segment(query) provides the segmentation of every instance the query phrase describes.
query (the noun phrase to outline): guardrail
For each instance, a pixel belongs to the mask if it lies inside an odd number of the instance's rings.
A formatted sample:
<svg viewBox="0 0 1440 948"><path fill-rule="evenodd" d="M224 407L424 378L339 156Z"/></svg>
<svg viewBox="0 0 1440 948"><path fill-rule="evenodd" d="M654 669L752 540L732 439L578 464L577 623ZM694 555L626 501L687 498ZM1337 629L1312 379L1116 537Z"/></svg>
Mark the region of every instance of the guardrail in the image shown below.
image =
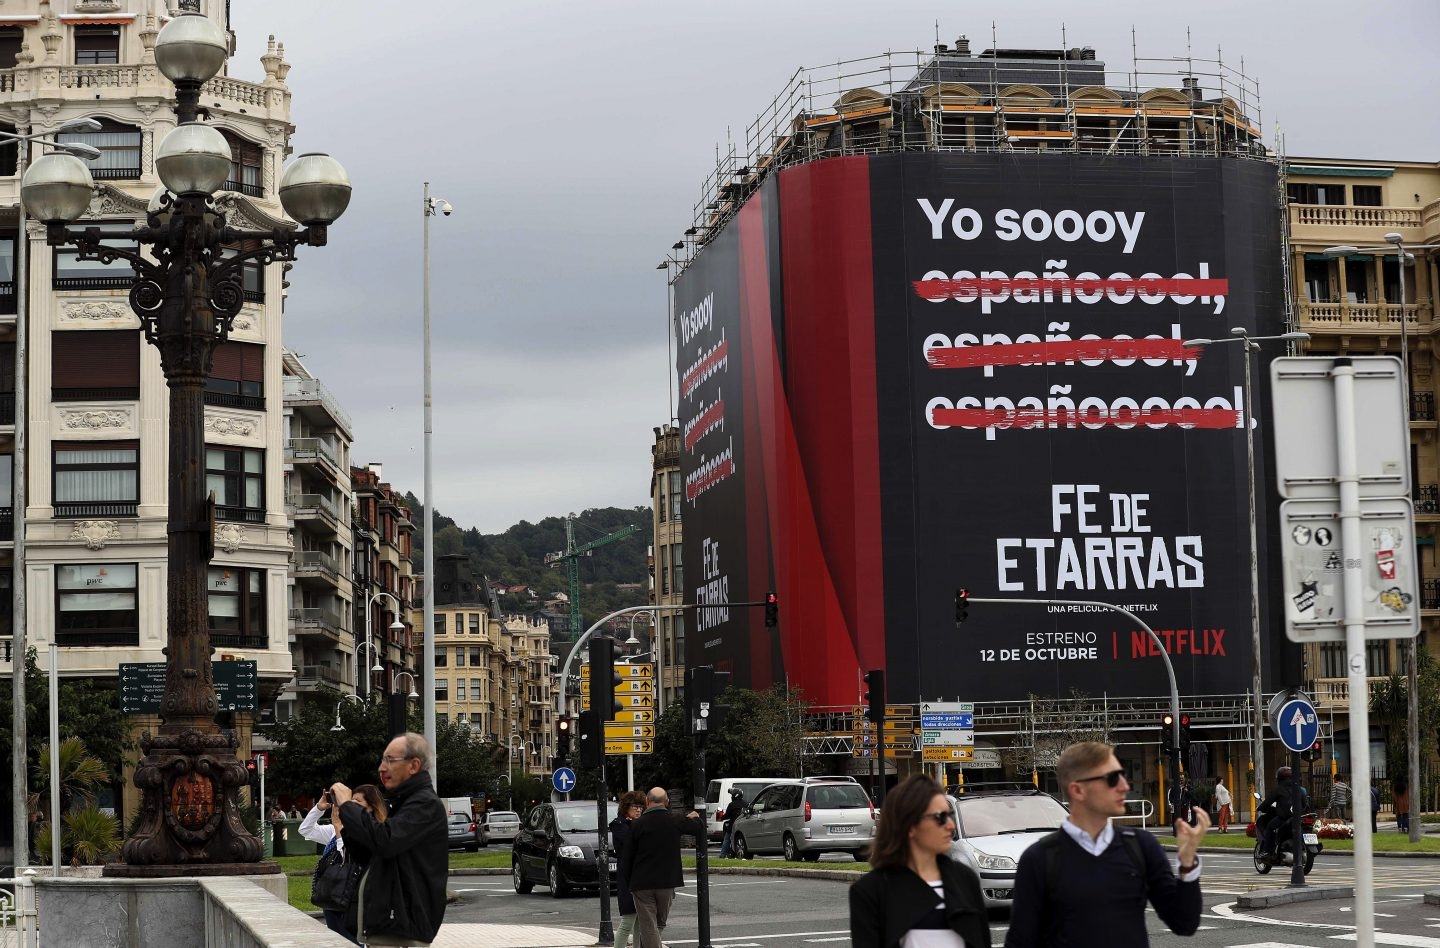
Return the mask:
<svg viewBox="0 0 1440 948"><path fill-rule="evenodd" d="M1125 821L1132 821L1139 818L1141 828L1148 828L1148 822L1155 816L1155 809L1153 803L1147 799L1140 798L1125 800L1126 814L1116 818L1116 820ZM1131 813L1132 808L1138 812Z"/></svg>
<svg viewBox="0 0 1440 948"><path fill-rule="evenodd" d="M38 916L34 891L35 869L27 869L17 878L0 878L0 945L18 948L38 948Z"/></svg>

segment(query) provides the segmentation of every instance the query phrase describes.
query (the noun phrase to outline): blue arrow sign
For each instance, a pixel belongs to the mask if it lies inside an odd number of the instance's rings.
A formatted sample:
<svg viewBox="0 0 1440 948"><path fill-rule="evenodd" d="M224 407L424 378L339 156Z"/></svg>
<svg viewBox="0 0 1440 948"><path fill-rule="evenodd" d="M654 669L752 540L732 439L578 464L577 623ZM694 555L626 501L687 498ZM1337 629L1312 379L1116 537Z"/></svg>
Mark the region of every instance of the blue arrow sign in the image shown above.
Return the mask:
<svg viewBox="0 0 1440 948"><path fill-rule="evenodd" d="M1272 723L1272 727L1285 747L1291 751L1300 752L1310 749L1318 737L1320 724L1313 705L1305 699L1297 698L1288 701L1282 706Z"/></svg>
<svg viewBox="0 0 1440 948"><path fill-rule="evenodd" d="M552 784L556 791L563 793L569 793L576 783L576 775L574 771L567 767L560 767L555 770L552 775Z"/></svg>

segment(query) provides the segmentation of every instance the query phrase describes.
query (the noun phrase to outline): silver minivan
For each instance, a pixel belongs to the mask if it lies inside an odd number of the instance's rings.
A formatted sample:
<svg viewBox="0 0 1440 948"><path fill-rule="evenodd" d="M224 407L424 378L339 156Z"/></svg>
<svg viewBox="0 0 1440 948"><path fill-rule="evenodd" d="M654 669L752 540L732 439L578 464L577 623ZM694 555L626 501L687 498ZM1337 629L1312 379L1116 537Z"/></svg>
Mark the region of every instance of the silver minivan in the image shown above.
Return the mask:
<svg viewBox="0 0 1440 948"><path fill-rule="evenodd" d="M873 838L875 818L873 804L863 788L855 781L807 778L802 780L777 780L759 793L736 822L732 844L737 857L749 859L758 854L781 853L787 861L816 861L823 852L845 852L862 861L866 858Z"/></svg>
<svg viewBox="0 0 1440 948"><path fill-rule="evenodd" d="M730 802L730 789L740 789L746 803L752 802L764 788L775 782L777 778L721 778L709 780L705 800L705 816L709 840L720 841L723 837L724 813Z"/></svg>

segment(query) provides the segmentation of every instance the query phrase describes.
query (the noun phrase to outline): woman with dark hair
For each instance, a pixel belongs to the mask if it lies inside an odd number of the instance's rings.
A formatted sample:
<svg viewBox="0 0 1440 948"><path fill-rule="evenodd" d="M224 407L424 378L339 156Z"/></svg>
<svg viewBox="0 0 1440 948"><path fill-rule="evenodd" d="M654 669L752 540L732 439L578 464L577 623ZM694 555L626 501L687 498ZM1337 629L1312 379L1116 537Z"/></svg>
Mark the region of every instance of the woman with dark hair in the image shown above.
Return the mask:
<svg viewBox="0 0 1440 948"><path fill-rule="evenodd" d="M340 862L346 866L349 883L337 902L332 905L321 905L327 927L358 944L350 918L350 908L354 901L355 889L371 855L357 847L349 849L345 848L344 831L339 808L335 807L328 789L322 795L322 802L315 808L330 811L332 826L312 825L312 833L306 833L303 823L301 829L307 839L319 841L318 837L328 828L331 836L322 859L322 864L333 849L338 849ZM355 787L352 800L371 814L378 823L384 823L388 817L388 807L379 788L371 783Z"/></svg>
<svg viewBox="0 0 1440 948"><path fill-rule="evenodd" d="M609 824L612 850L618 861L628 838L631 823L643 813L646 805L645 794L638 791L628 791L620 796L617 805L617 817ZM619 927L615 930L615 948L627 948L636 920L636 911L633 898L622 874L616 873L617 891L617 906L621 919Z"/></svg>
<svg viewBox="0 0 1440 948"><path fill-rule="evenodd" d="M970 868L950 859L948 853L953 839L954 815L951 802L937 782L917 773L887 792L869 855L873 870L851 886L849 897L852 948L990 948L991 940L987 913L978 878Z"/></svg>

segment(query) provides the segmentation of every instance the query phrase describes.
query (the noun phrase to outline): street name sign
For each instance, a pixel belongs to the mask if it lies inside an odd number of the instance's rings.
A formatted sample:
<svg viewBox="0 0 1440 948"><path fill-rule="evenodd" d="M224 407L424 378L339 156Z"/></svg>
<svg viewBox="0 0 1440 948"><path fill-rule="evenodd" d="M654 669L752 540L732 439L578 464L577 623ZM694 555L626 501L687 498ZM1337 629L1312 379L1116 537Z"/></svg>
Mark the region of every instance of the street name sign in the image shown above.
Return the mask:
<svg viewBox="0 0 1440 948"><path fill-rule="evenodd" d="M974 748L969 746L963 747L933 747L927 746L922 749L922 761L927 762L968 762L974 759Z"/></svg>
<svg viewBox="0 0 1440 948"><path fill-rule="evenodd" d="M946 746L950 747L973 746L975 742L975 736L973 730L927 730L922 732L922 741L925 746Z"/></svg>
<svg viewBox="0 0 1440 948"><path fill-rule="evenodd" d="M653 741L637 739L633 740L611 740L607 739L604 746L604 754L613 756L633 754L648 754L653 752Z"/></svg>

